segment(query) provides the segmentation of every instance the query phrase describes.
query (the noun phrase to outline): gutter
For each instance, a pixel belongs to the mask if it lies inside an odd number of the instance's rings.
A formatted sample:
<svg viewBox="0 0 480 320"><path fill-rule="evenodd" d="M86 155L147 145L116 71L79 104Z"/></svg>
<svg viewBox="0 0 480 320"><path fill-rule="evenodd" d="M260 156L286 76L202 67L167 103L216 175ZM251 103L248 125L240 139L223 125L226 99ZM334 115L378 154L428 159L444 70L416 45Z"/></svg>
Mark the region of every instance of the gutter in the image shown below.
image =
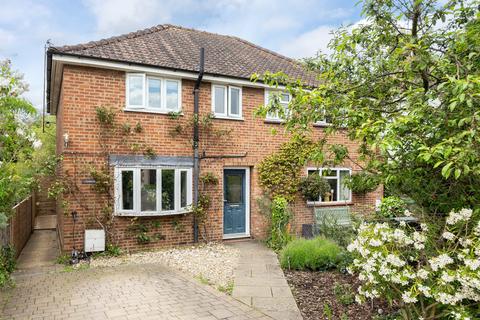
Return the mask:
<svg viewBox="0 0 480 320"><path fill-rule="evenodd" d="M193 171L193 181L194 185L193 196L193 205L198 206L199 190L200 162L199 151L199 127L198 123L199 113L199 99L200 87L204 73L204 50L203 46L200 50L200 60L199 71L198 75L193 92L194 98L194 105L193 146L193 160L194 164ZM194 216L193 228L194 230L194 243L198 243L198 222L196 217Z"/></svg>

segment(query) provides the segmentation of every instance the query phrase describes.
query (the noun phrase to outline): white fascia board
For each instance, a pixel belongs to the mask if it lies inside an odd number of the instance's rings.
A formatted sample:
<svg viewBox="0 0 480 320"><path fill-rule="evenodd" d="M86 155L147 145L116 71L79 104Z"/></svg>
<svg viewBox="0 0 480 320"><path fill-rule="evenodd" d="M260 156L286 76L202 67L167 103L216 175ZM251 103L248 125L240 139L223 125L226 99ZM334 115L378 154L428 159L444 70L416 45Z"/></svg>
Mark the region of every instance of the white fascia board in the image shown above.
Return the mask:
<svg viewBox="0 0 480 320"><path fill-rule="evenodd" d="M142 66L128 63L108 61L99 59L58 54L59 53L52 55L52 60L65 64L95 67L118 70L129 72L142 72L154 75L183 79L196 80L198 76L197 72L178 71L157 67ZM256 83L246 80L222 76L217 76L205 74L203 78L204 81L214 83L235 85L248 87L267 88L271 88L270 86L260 82L256 82ZM285 86L279 86L275 89L285 89Z"/></svg>

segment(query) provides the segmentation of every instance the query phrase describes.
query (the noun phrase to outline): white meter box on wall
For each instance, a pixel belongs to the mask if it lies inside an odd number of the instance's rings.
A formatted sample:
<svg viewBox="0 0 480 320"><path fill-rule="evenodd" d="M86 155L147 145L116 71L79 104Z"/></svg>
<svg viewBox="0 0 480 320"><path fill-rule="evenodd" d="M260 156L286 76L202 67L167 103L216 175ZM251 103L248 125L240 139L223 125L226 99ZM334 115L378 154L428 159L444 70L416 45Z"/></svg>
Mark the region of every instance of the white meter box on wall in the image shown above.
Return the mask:
<svg viewBox="0 0 480 320"><path fill-rule="evenodd" d="M102 229L91 229L89 230L85 230L84 245L84 251L87 252L94 252L105 251L105 231Z"/></svg>

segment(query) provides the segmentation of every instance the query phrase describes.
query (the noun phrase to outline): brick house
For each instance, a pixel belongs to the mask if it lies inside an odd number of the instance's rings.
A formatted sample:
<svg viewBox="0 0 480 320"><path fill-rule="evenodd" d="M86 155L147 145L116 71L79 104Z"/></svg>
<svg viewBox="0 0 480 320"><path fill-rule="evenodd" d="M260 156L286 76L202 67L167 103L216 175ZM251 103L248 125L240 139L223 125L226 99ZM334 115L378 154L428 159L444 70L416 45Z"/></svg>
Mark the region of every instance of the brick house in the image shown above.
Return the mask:
<svg viewBox="0 0 480 320"><path fill-rule="evenodd" d="M193 159L190 124L194 110L194 87L199 71L199 50L205 47L205 72L199 88L199 117L214 115L210 127L217 132L230 132L222 137L210 136L204 132L200 134L200 175L209 173L218 178L218 183L204 188L212 199L203 235L212 240L249 237L264 239L267 226L255 200L264 194L259 185L257 167L260 161L278 149L289 137L283 133L271 135L272 128L282 129L277 115L268 115L265 120L254 116L254 109L266 102L274 91L260 82L252 83L249 79L253 73L282 72L311 86L315 86L315 75L307 72L295 61L235 37L220 35L169 25L160 25L152 28L85 44L50 48L47 55L48 111L57 116L57 154L63 156L57 171L66 183L62 199L58 203L58 230L61 248L71 250L73 242L73 221L69 212L78 212L76 239L78 248L82 242L84 229L108 225L115 242L122 247L131 250L190 243L194 241L193 215L189 212L193 191ZM333 188L329 199L321 199L314 204L319 207L348 207L355 213L373 207L383 192L381 188L367 195L355 195L342 185L342 179L360 169L355 163L347 161L339 168L330 168L328 180ZM294 204L295 215L292 228L297 233L301 233L302 225L313 223L312 205L299 197ZM341 132L329 138L331 143L343 143L348 146L351 156L356 160L356 145ZM105 170L112 183L102 195L98 171ZM101 110L114 114L114 121L99 122ZM319 138L324 134L325 122L314 127L314 135ZM287 105L290 96L282 93L279 98ZM140 241L143 232L149 241ZM306 167L304 173L315 169Z"/></svg>

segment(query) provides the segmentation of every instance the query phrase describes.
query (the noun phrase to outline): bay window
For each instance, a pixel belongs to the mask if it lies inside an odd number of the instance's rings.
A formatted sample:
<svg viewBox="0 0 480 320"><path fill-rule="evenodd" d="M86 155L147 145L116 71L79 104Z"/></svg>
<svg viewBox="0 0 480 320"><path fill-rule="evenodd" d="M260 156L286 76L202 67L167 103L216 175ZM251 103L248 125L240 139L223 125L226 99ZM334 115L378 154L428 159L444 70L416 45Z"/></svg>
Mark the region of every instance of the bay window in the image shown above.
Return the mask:
<svg viewBox="0 0 480 320"><path fill-rule="evenodd" d="M115 214L120 215L145 216L160 215L180 213L184 213L192 202L192 169L188 168L115 168Z"/></svg>
<svg viewBox="0 0 480 320"><path fill-rule="evenodd" d="M242 92L240 87L220 85L212 84L212 111L216 117L221 118L236 118L238 119L242 117Z"/></svg>
<svg viewBox="0 0 480 320"><path fill-rule="evenodd" d="M320 197L320 196L316 199L307 199L308 202L349 202L351 201L351 190L345 186L345 181L350 177L351 173L351 169L339 168L321 168L317 169L308 169L308 174L319 174L327 181L330 186L330 191L324 197Z"/></svg>
<svg viewBox="0 0 480 320"><path fill-rule="evenodd" d="M126 78L126 110L143 111L164 113L173 112L177 112L181 110L181 80L168 79L139 73L127 73Z"/></svg>

